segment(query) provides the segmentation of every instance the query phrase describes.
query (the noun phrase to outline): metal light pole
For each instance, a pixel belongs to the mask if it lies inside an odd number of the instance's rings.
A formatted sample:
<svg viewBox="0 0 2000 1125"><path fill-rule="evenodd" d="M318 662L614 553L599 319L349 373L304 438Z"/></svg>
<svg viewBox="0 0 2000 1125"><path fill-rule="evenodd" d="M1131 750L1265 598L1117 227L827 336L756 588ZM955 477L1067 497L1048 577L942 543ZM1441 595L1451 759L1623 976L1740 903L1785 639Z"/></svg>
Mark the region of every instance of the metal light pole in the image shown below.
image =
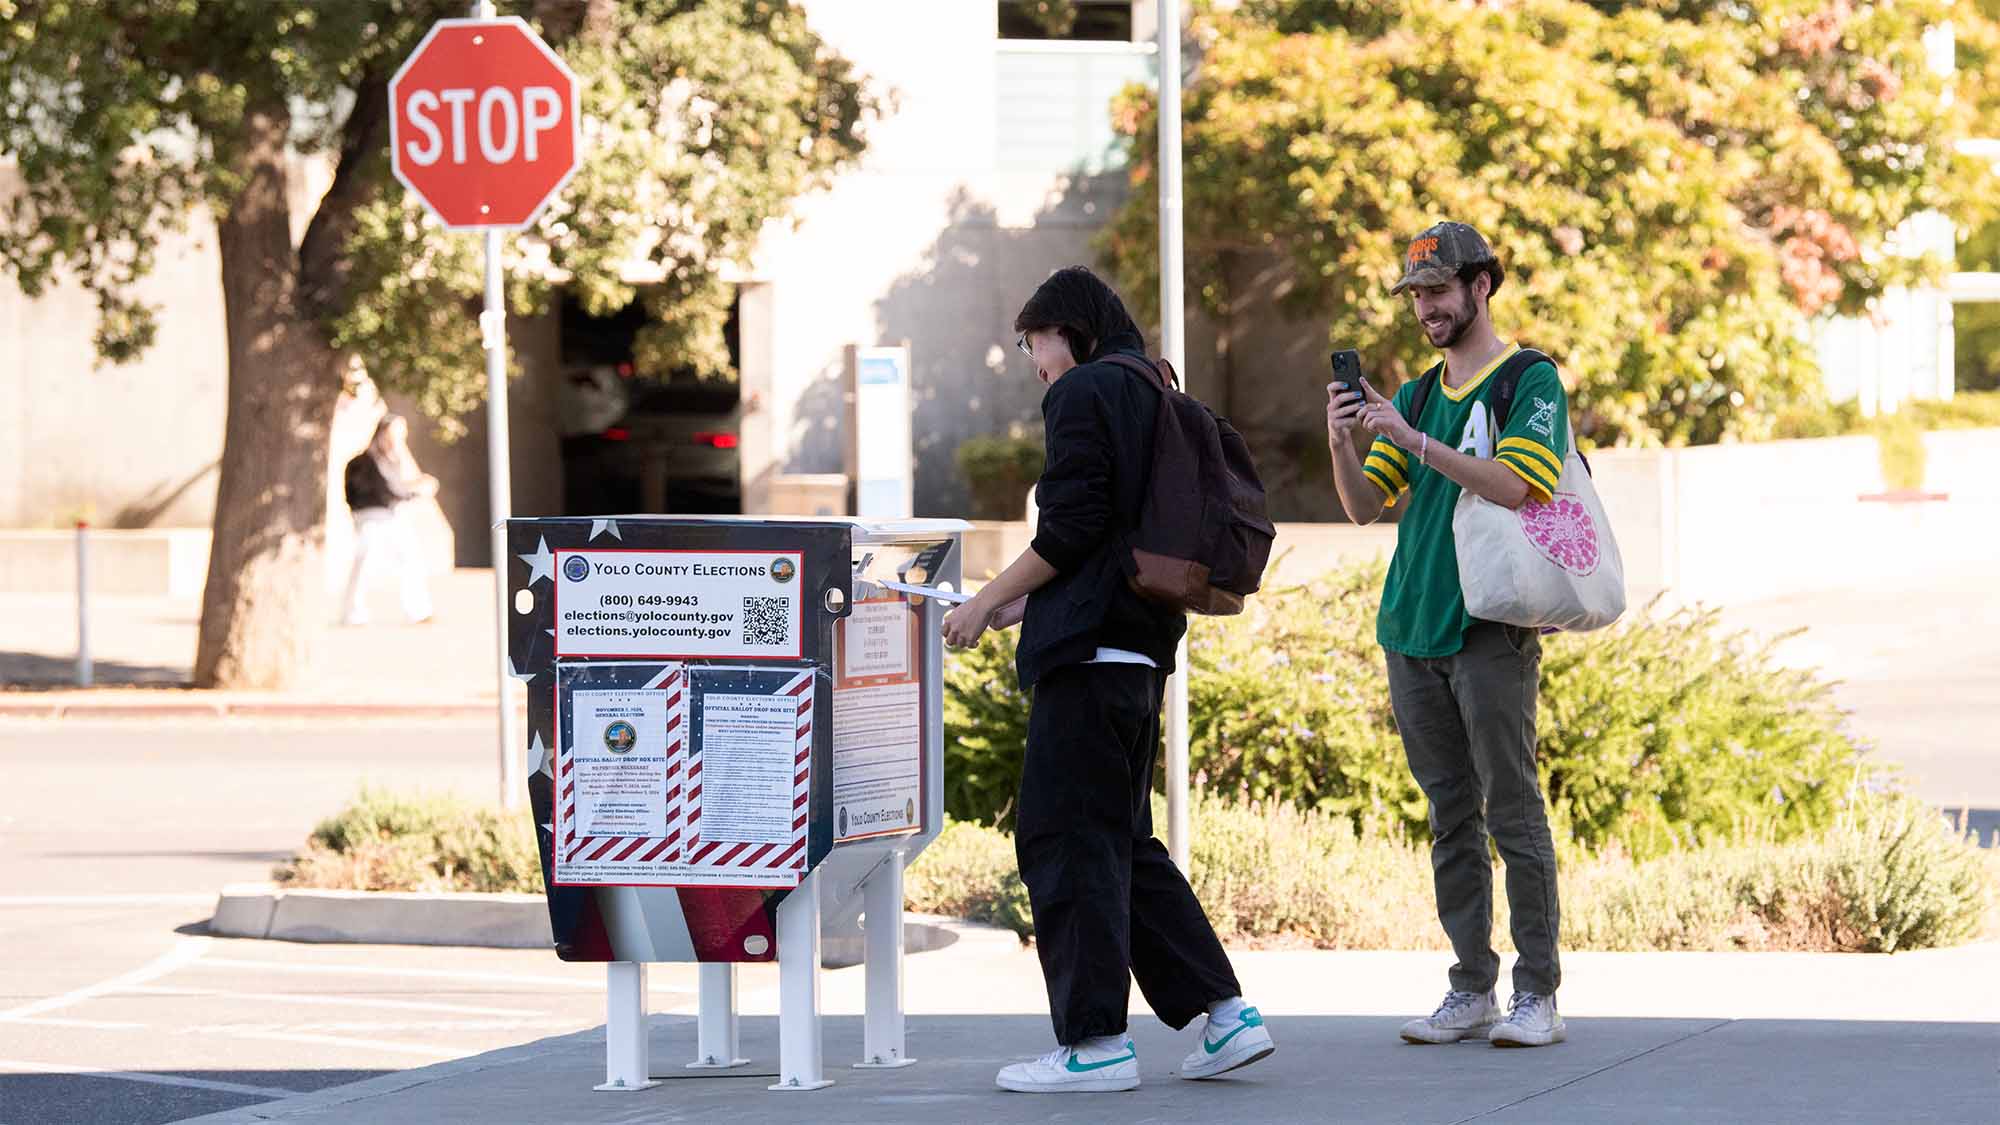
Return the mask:
<svg viewBox="0 0 2000 1125"><path fill-rule="evenodd" d="M1161 339L1164 354L1176 372L1185 371L1184 278L1182 213L1181 14L1179 0L1159 0L1157 29L1159 82L1158 128ZM1165 706L1166 752L1167 844L1174 862L1185 874L1190 867L1188 716L1188 648L1184 637L1175 656L1176 671L1167 680Z"/></svg>
<svg viewBox="0 0 2000 1125"><path fill-rule="evenodd" d="M505 523L511 516L510 446L506 365L506 319L502 261L501 231L490 229L484 232L484 306L479 321L485 351L488 399L487 434L492 561L495 589L496 675L498 703L498 745L500 804L507 809L517 809L521 802L520 756L522 743L515 723L514 692L508 657L509 607ZM472 15L477 18L492 19L498 14L491 0L481 0L473 5Z"/></svg>

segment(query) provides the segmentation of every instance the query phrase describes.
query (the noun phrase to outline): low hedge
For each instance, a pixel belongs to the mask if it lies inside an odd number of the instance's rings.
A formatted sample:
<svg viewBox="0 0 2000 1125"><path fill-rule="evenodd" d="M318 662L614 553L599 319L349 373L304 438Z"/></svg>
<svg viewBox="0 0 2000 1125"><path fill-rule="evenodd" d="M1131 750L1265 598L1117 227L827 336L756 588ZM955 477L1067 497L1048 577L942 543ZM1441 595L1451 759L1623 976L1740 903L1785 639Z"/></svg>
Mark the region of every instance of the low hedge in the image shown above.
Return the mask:
<svg viewBox="0 0 2000 1125"><path fill-rule="evenodd" d="M1545 637L1538 756L1557 831L1591 850L1615 845L1641 859L1686 846L1763 836L1782 841L1825 827L1881 776L1846 732L1825 684L1812 674L1778 667L1765 647L1721 630L1713 613L1635 614L1602 633ZM1336 572L1310 585L1262 593L1239 618L1195 618L1190 631L1190 760L1199 785L1248 800L1396 822L1413 837L1426 835L1425 802L1409 775L1390 706L1385 666L1373 633L1383 569L1379 565ZM1010 827L1029 706L1013 672L1014 636L1005 631L952 658L946 674L947 811L956 818Z"/></svg>
<svg viewBox="0 0 2000 1125"><path fill-rule="evenodd" d="M1643 861L1613 846L1594 855L1571 843L1558 856L1565 946L1570 948L1618 950L1801 950L1887 952L1947 945L2000 931L2000 857L1978 850L1935 812L1902 796L1865 797L1821 829L1784 843L1767 839L1675 850ZM1193 885L1221 936L1233 944L1341 949L1441 949L1426 845L1391 817L1362 818L1198 792L1191 807ZM543 891L530 817L454 798L366 791L315 830L302 853L276 871L280 882L296 887L392 891ZM954 820L910 868L905 881L909 908L988 922L1030 937L1033 923L1009 834L988 826ZM1505 948L1505 894L1496 899L1496 938Z"/></svg>
<svg viewBox="0 0 2000 1125"><path fill-rule="evenodd" d="M1558 857L1564 948L1639 951L1721 950L1891 952L1957 944L1989 931L2000 867L1932 810L1906 798L1882 795L1858 804L1818 831L1782 844L1762 841L1682 849L1642 861L1614 847L1593 855L1571 845ZM1285 804L1262 804L1197 793L1192 805L1191 882L1222 939L1236 946L1344 949L1448 949L1437 920L1427 846L1390 821L1374 823ZM911 908L988 921L1032 938L1032 923L1008 834L987 826L956 822L913 864L905 884ZM1509 950L1504 881L1496 875L1496 944Z"/></svg>
<svg viewBox="0 0 2000 1125"><path fill-rule="evenodd" d="M273 871L278 883L303 888L395 891L542 892L544 885L535 830L526 811L505 811L449 795L404 794L364 787L353 801L315 828L302 851Z"/></svg>

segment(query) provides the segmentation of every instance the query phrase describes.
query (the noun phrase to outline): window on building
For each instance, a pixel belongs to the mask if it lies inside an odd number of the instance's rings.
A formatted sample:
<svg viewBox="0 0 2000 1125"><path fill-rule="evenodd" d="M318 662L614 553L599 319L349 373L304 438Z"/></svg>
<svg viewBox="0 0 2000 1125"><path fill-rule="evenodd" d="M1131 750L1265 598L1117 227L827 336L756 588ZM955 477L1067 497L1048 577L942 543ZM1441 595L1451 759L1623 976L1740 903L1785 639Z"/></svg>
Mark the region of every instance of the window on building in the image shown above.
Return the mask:
<svg viewBox="0 0 2000 1125"><path fill-rule="evenodd" d="M1133 37L1133 0L998 0L999 38L1004 39L1098 41L1130 42ZM1068 28L1057 34L1051 28L1060 25L1065 15L1070 15Z"/></svg>

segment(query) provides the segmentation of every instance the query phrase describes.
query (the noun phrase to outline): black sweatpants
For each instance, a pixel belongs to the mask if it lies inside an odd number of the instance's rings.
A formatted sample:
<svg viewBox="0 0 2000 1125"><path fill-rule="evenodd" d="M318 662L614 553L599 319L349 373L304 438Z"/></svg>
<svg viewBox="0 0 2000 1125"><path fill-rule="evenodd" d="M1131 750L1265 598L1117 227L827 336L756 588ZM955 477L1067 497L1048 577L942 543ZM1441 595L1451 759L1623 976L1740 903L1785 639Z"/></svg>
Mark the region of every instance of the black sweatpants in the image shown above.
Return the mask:
<svg viewBox="0 0 2000 1125"><path fill-rule="evenodd" d="M1209 1004L1241 993L1231 965L1192 891L1151 827L1151 779L1159 744L1164 673L1138 664L1077 664L1050 671L1035 684L1017 818L1017 858L1029 895L1056 1039L1062 1045L1125 1032L1131 978L1159 1018L1174 1029L1185 1026Z"/></svg>

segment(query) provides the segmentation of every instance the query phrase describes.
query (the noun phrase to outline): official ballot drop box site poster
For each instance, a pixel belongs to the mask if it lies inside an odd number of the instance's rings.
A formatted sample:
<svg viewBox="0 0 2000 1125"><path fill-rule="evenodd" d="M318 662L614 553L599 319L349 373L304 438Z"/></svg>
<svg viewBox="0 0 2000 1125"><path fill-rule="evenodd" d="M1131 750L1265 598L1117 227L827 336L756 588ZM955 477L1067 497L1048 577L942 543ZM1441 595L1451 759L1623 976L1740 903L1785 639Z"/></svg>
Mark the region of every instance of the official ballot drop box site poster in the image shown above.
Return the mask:
<svg viewBox="0 0 2000 1125"><path fill-rule="evenodd" d="M706 886L788 888L796 886L805 873L812 742L820 673L813 668L783 669L634 662L560 665L558 670L553 883L565 886Z"/></svg>

